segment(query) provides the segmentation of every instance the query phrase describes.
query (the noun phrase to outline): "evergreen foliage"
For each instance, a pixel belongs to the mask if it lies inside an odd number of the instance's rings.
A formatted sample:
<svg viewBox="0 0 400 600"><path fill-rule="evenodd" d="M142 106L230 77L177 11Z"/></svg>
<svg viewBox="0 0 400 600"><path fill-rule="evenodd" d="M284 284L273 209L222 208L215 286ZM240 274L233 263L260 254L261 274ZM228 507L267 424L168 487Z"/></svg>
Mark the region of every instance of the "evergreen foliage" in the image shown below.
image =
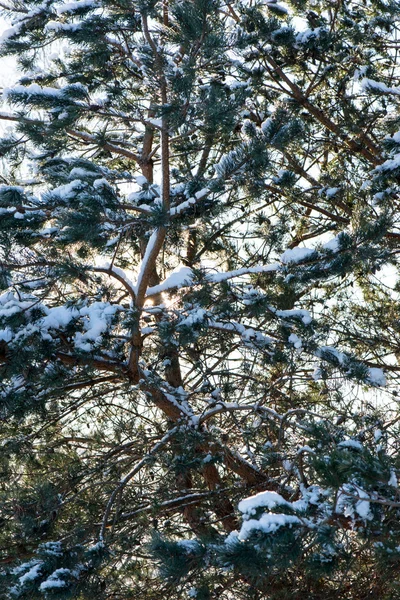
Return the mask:
<svg viewBox="0 0 400 600"><path fill-rule="evenodd" d="M106 599L351 600L400 598L399 385L400 328L398 263L400 234L400 73L398 65L400 6L396 0L99 0L4 0L0 5L11 25L1 36L0 55L16 57L20 81L3 92L2 183L0 187L0 588L2 598L28 600Z"/></svg>

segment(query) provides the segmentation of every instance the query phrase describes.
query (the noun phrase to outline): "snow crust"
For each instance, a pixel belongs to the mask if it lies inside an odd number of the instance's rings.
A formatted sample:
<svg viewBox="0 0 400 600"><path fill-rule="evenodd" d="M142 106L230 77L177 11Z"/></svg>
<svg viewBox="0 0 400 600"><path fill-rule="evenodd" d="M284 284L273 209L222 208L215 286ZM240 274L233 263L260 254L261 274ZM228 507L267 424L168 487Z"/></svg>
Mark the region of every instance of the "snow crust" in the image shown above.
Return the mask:
<svg viewBox="0 0 400 600"><path fill-rule="evenodd" d="M351 448L360 451L364 450L362 445L359 441L351 439L338 443L338 448Z"/></svg>
<svg viewBox="0 0 400 600"><path fill-rule="evenodd" d="M85 351L91 351L94 345L102 342L102 336L109 328L113 316L122 309L119 305L113 305L107 302L92 302L94 303L78 307L64 305L50 308L41 304L40 310L46 314L35 322L27 325L15 335L9 328L0 329L0 338L8 342L14 338L39 331L43 339L51 341L53 339L51 334L52 330L64 330L74 319L79 322L84 331L77 331L72 338L76 348ZM22 311L29 315L29 311L35 307L39 309L38 303L36 299L20 300L10 293L0 295L0 318L7 318Z"/></svg>
<svg viewBox="0 0 400 600"><path fill-rule="evenodd" d="M293 344L294 348L299 349L302 347L302 341L296 334L292 333L288 338L288 342L292 344Z"/></svg>
<svg viewBox="0 0 400 600"><path fill-rule="evenodd" d="M65 580L61 579L60 580L60 576L64 575L72 575L71 570L66 568L59 568L52 573L46 580L42 582L39 588L42 592L46 590L64 587L67 585Z"/></svg>
<svg viewBox="0 0 400 600"><path fill-rule="evenodd" d="M314 249L296 247L292 249L288 249L280 256L280 260L283 264L296 263L303 261L309 258L316 252Z"/></svg>
<svg viewBox="0 0 400 600"><path fill-rule="evenodd" d="M33 83L28 86L16 85L10 88L5 88L3 92L3 96L6 100L12 93L24 94L29 96L37 94L48 96L56 97L62 95L62 89L58 88L48 87L42 87L35 83Z"/></svg>
<svg viewBox="0 0 400 600"><path fill-rule="evenodd" d="M373 385L378 387L382 387L386 386L386 377L384 374L383 370L381 368L377 368L373 367L375 368L369 368L368 381Z"/></svg>
<svg viewBox="0 0 400 600"><path fill-rule="evenodd" d="M327 242L322 245L323 249L328 250L332 252L338 252L340 248L340 236L338 235L331 239Z"/></svg>
<svg viewBox="0 0 400 600"><path fill-rule="evenodd" d="M294 512L303 512L308 508L310 504L317 505L321 496L322 492L318 486L311 486L308 488L302 488L302 495L300 499L294 502L290 502L284 499L281 495L274 491L265 491L249 497L241 501L238 506L243 515L243 523L237 536L239 540L244 541L255 531L261 531L267 534L272 534L282 527L291 527L294 525L301 525L313 528L314 524L308 519L303 516L299 518ZM290 510L292 514L270 512L266 512L261 515L259 519L252 518L260 508L266 508L270 510L276 509L281 510L285 508ZM229 542L229 535L226 541Z"/></svg>
<svg viewBox="0 0 400 600"><path fill-rule="evenodd" d="M19 34L21 30L22 25L23 24L19 23L3 31L0 35L0 43L2 43Z"/></svg>
<svg viewBox="0 0 400 600"><path fill-rule="evenodd" d="M19 585L23 585L27 582L35 580L36 578L40 576L43 563L42 561L34 561L33 564L28 562L21 565L15 570L13 572L17 574L25 569L25 573L19 577Z"/></svg>
<svg viewBox="0 0 400 600"><path fill-rule="evenodd" d="M73 12L82 8L95 8L100 4L95 0L76 0L78 1L66 2L56 7L56 12L60 15L69 12Z"/></svg>
<svg viewBox="0 0 400 600"><path fill-rule="evenodd" d="M237 277L251 273L273 272L278 270L280 266L279 264L272 264L270 265L262 265L255 267L244 268L238 269L232 271L224 272L212 273L207 275L207 280L214 283L218 283L232 278Z"/></svg>
<svg viewBox="0 0 400 600"><path fill-rule="evenodd" d="M325 191L327 198L331 198L335 196L340 190L340 188L338 187L333 187L331 188L327 188Z"/></svg>
<svg viewBox="0 0 400 600"><path fill-rule="evenodd" d="M383 83L375 80L364 77L360 82L361 87L363 91L372 91L370 90L376 91L382 93L400 95L400 88L396 87L390 87Z"/></svg>
<svg viewBox="0 0 400 600"><path fill-rule="evenodd" d="M55 188L51 191L52 195L56 195L62 200L66 201L74 197L76 192L78 188L81 188L83 182L79 179L76 179L67 184L62 185Z"/></svg>
<svg viewBox="0 0 400 600"><path fill-rule="evenodd" d="M243 522L243 523L238 536L240 540L245 540L255 531L260 530L267 534L276 532L280 528L284 526L291 526L295 524L302 524L302 521L297 516L284 514L266 513L258 520L253 519Z"/></svg>
<svg viewBox="0 0 400 600"><path fill-rule="evenodd" d="M45 26L45 31L74 31L78 30L81 26L81 24L79 23L70 23L72 24L58 22L56 21L49 21Z"/></svg>
<svg viewBox="0 0 400 600"><path fill-rule="evenodd" d="M378 173L384 171L388 171L395 170L399 168L400 168L400 152L393 157L394 158L388 159L380 165L377 166L374 170L374 172Z"/></svg>
<svg viewBox="0 0 400 600"><path fill-rule="evenodd" d="M310 325L313 319L308 310L304 309L280 310L272 309L278 317L285 318L300 318L305 326Z"/></svg>
<svg viewBox="0 0 400 600"><path fill-rule="evenodd" d="M337 512L353 519L372 520L373 516L370 509L370 495L358 485L354 483L343 484L339 490L336 508Z"/></svg>
<svg viewBox="0 0 400 600"><path fill-rule="evenodd" d="M296 36L296 44L297 46L306 44L313 38L319 38L322 32L326 32L326 29L322 27L318 27L313 29L309 28L306 29L297 33Z"/></svg>
<svg viewBox="0 0 400 600"><path fill-rule="evenodd" d="M176 267L168 277L162 282L159 285L148 288L146 296L150 296L171 289L176 288L180 288L191 284L194 276L192 269L190 267L182 266L183 265Z"/></svg>
<svg viewBox="0 0 400 600"><path fill-rule="evenodd" d="M239 502L238 507L239 511L248 515L254 514L258 508L263 507L267 508L272 509L278 505L291 506L281 495L276 492L272 491L265 491L249 497Z"/></svg>

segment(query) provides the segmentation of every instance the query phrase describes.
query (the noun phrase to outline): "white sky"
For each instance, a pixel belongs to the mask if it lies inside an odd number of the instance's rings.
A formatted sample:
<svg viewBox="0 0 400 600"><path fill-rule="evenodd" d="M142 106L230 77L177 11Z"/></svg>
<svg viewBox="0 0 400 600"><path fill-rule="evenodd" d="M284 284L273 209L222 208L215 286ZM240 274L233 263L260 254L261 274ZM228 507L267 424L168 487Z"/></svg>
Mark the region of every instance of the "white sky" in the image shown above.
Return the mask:
<svg viewBox="0 0 400 600"><path fill-rule="evenodd" d="M0 57L0 88L3 89L3 88L11 85L15 81L16 77L16 71L15 62L16 62L14 57ZM0 34L6 29L10 27L3 18L0 17Z"/></svg>

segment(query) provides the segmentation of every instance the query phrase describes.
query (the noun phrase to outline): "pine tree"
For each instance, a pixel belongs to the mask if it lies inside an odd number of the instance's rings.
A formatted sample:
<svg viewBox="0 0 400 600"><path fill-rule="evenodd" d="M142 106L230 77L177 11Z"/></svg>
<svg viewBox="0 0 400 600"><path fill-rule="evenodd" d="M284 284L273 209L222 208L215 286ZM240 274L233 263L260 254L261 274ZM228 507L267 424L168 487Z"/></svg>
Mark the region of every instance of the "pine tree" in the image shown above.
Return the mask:
<svg viewBox="0 0 400 600"><path fill-rule="evenodd" d="M307 599L400 599L400 475L398 394L400 342L398 263L400 232L400 140L398 42L400 7L396 0L284 0L76 0L5 0L0 5L11 25L1 36L1 55L17 57L19 82L4 91L0 215L0 359L1 471L0 589L4 598L39 599Z"/></svg>

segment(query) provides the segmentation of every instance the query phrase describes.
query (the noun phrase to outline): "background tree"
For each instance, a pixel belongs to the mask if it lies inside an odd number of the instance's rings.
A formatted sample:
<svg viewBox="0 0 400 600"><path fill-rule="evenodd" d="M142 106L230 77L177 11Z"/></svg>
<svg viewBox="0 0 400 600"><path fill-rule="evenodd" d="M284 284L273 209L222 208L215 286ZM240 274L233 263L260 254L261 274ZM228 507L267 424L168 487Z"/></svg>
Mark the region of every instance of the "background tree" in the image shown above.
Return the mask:
<svg viewBox="0 0 400 600"><path fill-rule="evenodd" d="M397 273L399 238L399 182L400 168L398 34L400 7L394 0L253 2L210 0L81 0L70 2L4 0L1 5L13 25L2 34L2 55L16 55L21 75L18 84L4 91L5 106L0 118L13 127L0 141L5 163L0 195L1 279L0 313L1 481L1 584L6 598L105 598L109 599L220 598L392 599L399 597L400 546L398 366L400 352Z"/></svg>

